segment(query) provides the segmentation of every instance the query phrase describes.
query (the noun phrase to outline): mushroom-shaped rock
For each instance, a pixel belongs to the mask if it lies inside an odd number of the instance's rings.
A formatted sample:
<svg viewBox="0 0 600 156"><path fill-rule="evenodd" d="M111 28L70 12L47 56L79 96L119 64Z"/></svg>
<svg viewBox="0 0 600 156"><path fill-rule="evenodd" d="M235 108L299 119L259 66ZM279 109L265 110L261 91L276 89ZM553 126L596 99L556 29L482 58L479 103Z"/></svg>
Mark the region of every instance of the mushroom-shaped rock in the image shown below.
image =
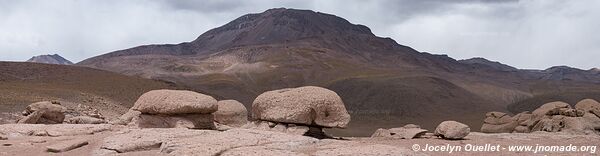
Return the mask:
<svg viewBox="0 0 600 156"><path fill-rule="evenodd" d="M197 114L209 114L215 112L218 108L217 104L217 100L210 96L191 91L179 90L152 90L140 96L131 109L147 114L188 114L192 113Z"/></svg>
<svg viewBox="0 0 600 156"><path fill-rule="evenodd" d="M260 95L254 100L252 108L253 117L256 119L275 122L314 125L325 127L345 128L350 120L350 116L347 111L341 98L334 92L325 88L310 86L305 86L305 87L281 89L281 90L268 91Z"/></svg>
<svg viewBox="0 0 600 156"><path fill-rule="evenodd" d="M34 103L31 104L26 107L25 112L26 114L30 114L37 111L44 110L42 117L48 120L53 123L62 123L65 117L64 113L66 112L67 108L63 106L59 105L59 103L57 102L43 101L42 102L38 102Z"/></svg>
<svg viewBox="0 0 600 156"><path fill-rule="evenodd" d="M243 104L235 100L221 100L223 101L218 101L218 109L214 114L213 112L215 122L226 125L231 126L239 127L247 123L247 117L248 119L247 110Z"/></svg>
<svg viewBox="0 0 600 156"><path fill-rule="evenodd" d="M470 127L462 123L454 121L444 121L438 125L434 132L434 135L439 136L445 139L456 140L458 139L462 139L470 133Z"/></svg>
<svg viewBox="0 0 600 156"><path fill-rule="evenodd" d="M591 99L585 99L583 100L582 100L575 105L575 108L579 110L583 110L585 113L589 113L587 112L594 114L599 117L600 117L600 103L595 100Z"/></svg>

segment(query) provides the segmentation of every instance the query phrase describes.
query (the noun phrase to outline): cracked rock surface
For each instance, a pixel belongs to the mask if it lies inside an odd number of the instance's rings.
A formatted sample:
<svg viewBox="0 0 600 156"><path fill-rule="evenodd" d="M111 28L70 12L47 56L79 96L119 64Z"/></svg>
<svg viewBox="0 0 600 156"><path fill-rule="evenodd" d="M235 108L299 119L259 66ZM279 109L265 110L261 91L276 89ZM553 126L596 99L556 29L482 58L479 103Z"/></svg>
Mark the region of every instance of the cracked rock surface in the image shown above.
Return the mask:
<svg viewBox="0 0 600 156"><path fill-rule="evenodd" d="M191 129L183 128L148 128L140 129L120 125L98 124L56 124L52 125L32 124L6 124L0 126L0 133L5 140L0 140L0 155L56 155L51 152L62 152L57 155L140 155L146 156L163 155L213 155L232 156L236 155L253 156L261 156L296 155L300 156L341 155L369 155L373 156L386 155L443 155L448 153L420 151L415 152L410 147L415 144L420 144L424 148L425 144L434 145L497 144L504 146L511 145L534 145L543 142L553 145L555 144L592 145L600 144L600 137L596 135L574 135L566 133L544 133L540 132L523 134L512 133L486 134L473 132L460 141L445 140L433 137L411 139L358 137L354 138L321 139L282 132L257 129L250 129L234 128L224 131ZM487 153L469 152L459 152L460 155L479 155ZM528 153L519 153L502 152L493 154L501 155L518 154L530 154ZM590 154L588 153L572 153L576 154Z"/></svg>

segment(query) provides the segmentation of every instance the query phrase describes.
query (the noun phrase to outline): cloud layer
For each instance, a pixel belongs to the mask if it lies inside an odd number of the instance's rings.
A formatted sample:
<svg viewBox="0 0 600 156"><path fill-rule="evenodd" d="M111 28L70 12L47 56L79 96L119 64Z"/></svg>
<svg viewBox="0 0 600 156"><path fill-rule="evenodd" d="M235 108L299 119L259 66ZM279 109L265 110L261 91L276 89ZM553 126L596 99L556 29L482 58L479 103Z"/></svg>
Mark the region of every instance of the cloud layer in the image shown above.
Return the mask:
<svg viewBox="0 0 600 156"><path fill-rule="evenodd" d="M503 0L460 0L456 1L436 0L341 0L321 1L317 0L299 1L265 0L250 1L240 0L176 0L104 0L100 1L84 0L55 0L51 1L37 0L0 0L0 60L21 61L37 54L58 53L74 62L112 51L148 44L178 43L190 41L209 29L222 25L244 14L260 12L270 8L281 7L308 9L338 15L352 22L369 26L376 35L395 39L398 43L412 47L420 51L441 54L447 54L457 59L476 57L484 57L521 68L544 69L551 66L566 65L587 69L600 66L600 36L596 31L600 24L600 1L590 0L573 1L555 0L525 0L521 1Z"/></svg>

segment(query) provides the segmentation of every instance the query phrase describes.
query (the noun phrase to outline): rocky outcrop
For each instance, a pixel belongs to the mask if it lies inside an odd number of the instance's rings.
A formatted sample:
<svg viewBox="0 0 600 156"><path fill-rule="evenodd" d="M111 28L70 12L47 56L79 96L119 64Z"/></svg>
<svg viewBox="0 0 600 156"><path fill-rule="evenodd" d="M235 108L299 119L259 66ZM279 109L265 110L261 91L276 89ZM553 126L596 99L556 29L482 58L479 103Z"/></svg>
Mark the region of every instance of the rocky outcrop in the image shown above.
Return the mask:
<svg viewBox="0 0 600 156"><path fill-rule="evenodd" d="M437 126L434 132L434 135L445 139L454 140L462 139L467 136L470 132L470 130L469 126L459 122L453 121L444 121Z"/></svg>
<svg viewBox="0 0 600 156"><path fill-rule="evenodd" d="M214 121L220 124L229 126L238 127L245 125L248 121L248 114L247 110L243 104L235 100L221 100L223 101L218 101L217 106L218 104L218 110L214 113Z"/></svg>
<svg viewBox="0 0 600 156"><path fill-rule="evenodd" d="M418 138L424 135L427 131L427 130L419 128L421 127L413 124L409 124L402 127L387 129L380 128L373 133L371 137L383 137L390 138L409 139Z"/></svg>
<svg viewBox="0 0 600 156"><path fill-rule="evenodd" d="M560 101L547 103L538 108L531 113L525 112L518 114L513 117L501 112L491 112L487 113L481 131L488 133L509 133L513 132L520 133L526 133L538 131L555 132L563 132L575 134L583 134L600 133L600 119L596 114L592 113L600 107L600 104L594 100L586 99L577 103L574 110L569 104Z"/></svg>
<svg viewBox="0 0 600 156"><path fill-rule="evenodd" d="M65 113L67 109L66 107L60 105L60 102L56 101L41 101L43 102L38 102L28 105L22 114L28 117L25 118L21 120L29 120L27 121L20 121L17 123L27 123L34 124L38 123L45 124L58 124L63 122L65 118ZM38 117L37 116L37 115L41 115L42 116Z"/></svg>
<svg viewBox="0 0 600 156"><path fill-rule="evenodd" d="M310 86L305 86L307 87L290 88L265 92L257 97L253 102L252 109L253 117L258 120L287 123L310 125L325 127L344 128L346 127L350 120L350 116L347 111L341 98L334 92L325 88Z"/></svg>

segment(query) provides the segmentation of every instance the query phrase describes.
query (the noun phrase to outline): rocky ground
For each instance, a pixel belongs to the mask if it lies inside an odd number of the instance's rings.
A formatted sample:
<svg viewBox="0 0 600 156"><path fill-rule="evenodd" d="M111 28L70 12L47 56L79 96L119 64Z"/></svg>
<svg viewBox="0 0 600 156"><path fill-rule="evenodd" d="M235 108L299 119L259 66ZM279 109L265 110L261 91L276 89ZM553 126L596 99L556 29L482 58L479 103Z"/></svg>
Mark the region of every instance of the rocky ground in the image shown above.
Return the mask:
<svg viewBox="0 0 600 156"><path fill-rule="evenodd" d="M530 133L510 133L488 134L472 132L462 140L444 140L427 134L423 137L415 139L379 138L358 137L349 138L318 139L306 136L291 135L286 133L236 128L225 131L207 130L197 130L181 128L151 128L141 129L115 125L103 124L90 125L86 124L59 124L53 125L31 124L5 124L0 126L0 146L0 155L143 155L147 156L152 155L450 155L578 155L596 155L596 149L589 148L585 151L569 152L509 152L509 146L518 145L568 146L572 145L580 149L581 146L595 146L600 145L600 135L573 135L557 133L540 132ZM462 151L422 151L429 146L448 146L462 146ZM500 145L500 151L466 151L469 147L484 146L487 144L494 146ZM417 144L420 148L417 152L413 151Z"/></svg>

